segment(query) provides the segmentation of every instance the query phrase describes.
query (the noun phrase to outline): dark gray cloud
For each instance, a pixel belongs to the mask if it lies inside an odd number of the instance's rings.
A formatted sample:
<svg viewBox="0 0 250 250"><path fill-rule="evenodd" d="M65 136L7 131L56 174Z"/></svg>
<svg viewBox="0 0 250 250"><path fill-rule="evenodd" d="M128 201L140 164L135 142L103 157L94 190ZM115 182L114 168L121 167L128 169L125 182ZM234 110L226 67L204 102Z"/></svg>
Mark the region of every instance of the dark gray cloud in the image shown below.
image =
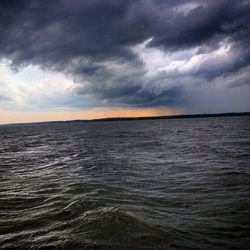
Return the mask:
<svg viewBox="0 0 250 250"><path fill-rule="evenodd" d="M175 1L169 0L126 0L122 1L110 0L59 0L55 1L45 0L1 0L0 5L0 57L11 60L13 68L20 68L31 64L40 66L45 69L53 70L72 75L78 84L77 93L81 95L90 95L98 101L102 101L108 105L152 106L165 105L182 105L183 85L194 82L198 80L207 82L216 78L233 74L248 67L250 60L250 2L242 0L236 1L222 0L218 1L206 0ZM170 54L195 48L197 56L216 51L225 43L230 44L228 57L204 57L197 68L183 72L167 71L149 77L145 63L133 48L149 39L146 48L157 48ZM179 79L181 74L185 79Z"/></svg>

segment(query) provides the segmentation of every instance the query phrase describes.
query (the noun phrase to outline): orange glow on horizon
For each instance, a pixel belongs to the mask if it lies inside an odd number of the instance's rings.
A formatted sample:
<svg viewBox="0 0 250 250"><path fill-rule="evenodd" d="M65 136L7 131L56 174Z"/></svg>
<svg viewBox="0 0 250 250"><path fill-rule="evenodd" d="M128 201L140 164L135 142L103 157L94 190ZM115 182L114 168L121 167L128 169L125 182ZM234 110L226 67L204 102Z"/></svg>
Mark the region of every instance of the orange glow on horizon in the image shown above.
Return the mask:
<svg viewBox="0 0 250 250"><path fill-rule="evenodd" d="M41 112L14 112L0 111L0 124L13 123L31 122L52 121L77 120L105 118L118 117L140 117L155 116L174 115L184 113L183 109L178 108L160 107L155 108L94 108L82 111L75 111Z"/></svg>

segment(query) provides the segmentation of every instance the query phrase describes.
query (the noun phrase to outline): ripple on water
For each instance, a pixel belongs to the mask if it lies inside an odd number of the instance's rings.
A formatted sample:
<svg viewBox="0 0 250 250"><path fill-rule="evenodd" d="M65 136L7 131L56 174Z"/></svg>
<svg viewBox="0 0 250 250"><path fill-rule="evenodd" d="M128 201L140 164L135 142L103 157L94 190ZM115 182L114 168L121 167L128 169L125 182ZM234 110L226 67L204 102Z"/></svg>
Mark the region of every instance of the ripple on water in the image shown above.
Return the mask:
<svg viewBox="0 0 250 250"><path fill-rule="evenodd" d="M94 123L32 125L8 127L0 127L0 249L7 249L206 249L247 249L250 244L249 232L250 226L250 191L249 152L250 148L249 117L191 119Z"/></svg>

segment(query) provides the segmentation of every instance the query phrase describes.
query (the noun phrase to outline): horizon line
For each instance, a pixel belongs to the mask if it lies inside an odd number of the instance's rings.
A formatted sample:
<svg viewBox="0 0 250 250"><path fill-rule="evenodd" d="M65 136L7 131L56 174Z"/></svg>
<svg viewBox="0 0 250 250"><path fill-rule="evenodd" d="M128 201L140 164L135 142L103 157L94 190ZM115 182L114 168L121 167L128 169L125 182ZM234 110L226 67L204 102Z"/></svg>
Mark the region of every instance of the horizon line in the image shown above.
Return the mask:
<svg viewBox="0 0 250 250"><path fill-rule="evenodd" d="M30 125L41 124L48 124L52 123L53 124L62 123L91 122L106 122L119 121L140 120L147 120L168 119L179 119L184 118L182 119L189 118L200 118L219 117L223 117L244 116L250 116L250 111L246 111L248 112L233 112L213 113L209 113L189 114L167 115L159 116L151 116L125 117L106 117L104 118L86 119L62 120L41 121L35 122L24 122L0 124L0 126Z"/></svg>

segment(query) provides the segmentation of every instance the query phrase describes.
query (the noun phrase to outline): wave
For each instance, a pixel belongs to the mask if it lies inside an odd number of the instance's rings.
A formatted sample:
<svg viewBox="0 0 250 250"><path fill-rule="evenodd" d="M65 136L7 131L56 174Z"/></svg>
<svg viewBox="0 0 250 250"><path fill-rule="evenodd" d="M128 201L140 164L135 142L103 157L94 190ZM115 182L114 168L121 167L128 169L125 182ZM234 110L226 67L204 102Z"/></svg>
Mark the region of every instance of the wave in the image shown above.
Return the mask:
<svg viewBox="0 0 250 250"><path fill-rule="evenodd" d="M33 219L22 221L19 228L19 232L11 233L0 237L0 242L2 245L2 249L170 249L169 242L170 242L169 233L164 230L159 226L150 224L140 219L132 213L118 207L103 207L90 210L80 213L85 205L85 209L97 204L85 204L77 202L73 202L53 215L53 219L59 222L49 225L49 221L42 223L41 215L37 221ZM21 230L25 223L30 225L29 230ZM40 230L34 230L38 226L40 220Z"/></svg>

